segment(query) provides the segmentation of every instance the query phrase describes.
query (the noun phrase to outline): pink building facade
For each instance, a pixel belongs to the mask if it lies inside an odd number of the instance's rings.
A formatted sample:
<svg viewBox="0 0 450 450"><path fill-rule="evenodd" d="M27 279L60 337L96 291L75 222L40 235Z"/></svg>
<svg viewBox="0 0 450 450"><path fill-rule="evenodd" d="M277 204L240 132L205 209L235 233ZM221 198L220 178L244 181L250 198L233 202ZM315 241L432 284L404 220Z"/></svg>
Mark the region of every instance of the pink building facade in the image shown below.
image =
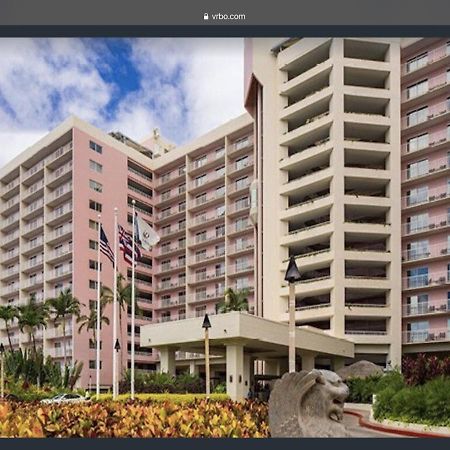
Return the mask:
<svg viewBox="0 0 450 450"><path fill-rule="evenodd" d="M450 42L446 39L423 39L414 41L402 48L402 93L401 97L402 111L402 229L403 296L402 300L403 316L403 350L407 353L448 351L450 347Z"/></svg>

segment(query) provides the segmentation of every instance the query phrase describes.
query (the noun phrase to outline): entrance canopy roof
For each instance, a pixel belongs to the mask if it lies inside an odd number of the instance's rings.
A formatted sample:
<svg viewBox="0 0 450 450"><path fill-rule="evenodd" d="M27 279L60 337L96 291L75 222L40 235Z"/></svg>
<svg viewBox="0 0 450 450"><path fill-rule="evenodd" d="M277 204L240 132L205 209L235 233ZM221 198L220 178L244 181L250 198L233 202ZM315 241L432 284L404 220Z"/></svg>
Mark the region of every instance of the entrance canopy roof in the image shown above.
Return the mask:
<svg viewBox="0 0 450 450"><path fill-rule="evenodd" d="M229 313L209 316L211 324L209 329L210 351L212 355L223 356L227 345L239 344L244 346L246 354L252 354L257 358L287 356L288 346L288 324L278 322L241 312L231 312ZM141 326L140 343L141 347L151 347L155 348L168 347L178 350L196 353L203 353L205 332L202 327L203 317ZM299 353L306 352L312 352L319 356L331 357L338 356L349 358L354 358L354 344L346 339L334 337L323 331L309 326L296 327L296 347Z"/></svg>

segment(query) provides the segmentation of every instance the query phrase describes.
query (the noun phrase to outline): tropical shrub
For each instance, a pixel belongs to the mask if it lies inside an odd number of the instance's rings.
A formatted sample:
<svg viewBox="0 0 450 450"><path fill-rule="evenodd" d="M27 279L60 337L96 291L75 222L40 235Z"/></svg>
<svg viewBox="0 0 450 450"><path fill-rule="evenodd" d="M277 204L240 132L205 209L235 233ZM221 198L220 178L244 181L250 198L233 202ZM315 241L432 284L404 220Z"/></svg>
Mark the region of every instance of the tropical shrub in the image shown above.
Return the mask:
<svg viewBox="0 0 450 450"><path fill-rule="evenodd" d="M28 403L0 403L0 437L172 437L268 437L267 405L253 402L237 403L230 401L220 401L198 400L188 404L178 404L171 402L160 403L139 401L131 402L113 402L109 401L78 404L49 405Z"/></svg>
<svg viewBox="0 0 450 450"><path fill-rule="evenodd" d="M181 403L185 404L194 402L206 398L206 394L191 394L189 393L185 394L159 393L161 394L153 393L146 393L148 394L139 393L135 395L136 400L159 402L166 402ZM210 401L224 401L229 400L229 395L222 393L214 393L209 396ZM121 394L117 397L117 401L126 401L130 400L130 393L125 394ZM100 394L99 401L112 400L112 394ZM96 401L95 395L91 400Z"/></svg>
<svg viewBox="0 0 450 450"><path fill-rule="evenodd" d="M388 419L414 423L443 426L450 426L450 377L440 377L427 382L422 385L411 386L405 385L401 388L390 386L378 392L374 406L374 416L377 420Z"/></svg>
<svg viewBox="0 0 450 450"><path fill-rule="evenodd" d="M400 389L404 386L404 381L402 375L397 371L393 371L382 375L377 375L365 378L366 379L358 378L354 378L346 380L346 384L348 385L350 393L347 401L354 403L372 403L372 399L373 395L387 388Z"/></svg>
<svg viewBox="0 0 450 450"><path fill-rule="evenodd" d="M425 382L441 376L450 376L450 357L439 358L434 355L419 354L415 357L408 356L403 358L402 363L402 371L408 385L420 385L425 383Z"/></svg>
<svg viewBox="0 0 450 450"><path fill-rule="evenodd" d="M136 392L145 393L201 393L205 392L205 383L200 377L186 373L175 376L170 375L166 373L152 372L142 372L136 371L135 376L135 388ZM128 369L124 373L119 386L119 391L123 393L130 392L131 380L131 373Z"/></svg>

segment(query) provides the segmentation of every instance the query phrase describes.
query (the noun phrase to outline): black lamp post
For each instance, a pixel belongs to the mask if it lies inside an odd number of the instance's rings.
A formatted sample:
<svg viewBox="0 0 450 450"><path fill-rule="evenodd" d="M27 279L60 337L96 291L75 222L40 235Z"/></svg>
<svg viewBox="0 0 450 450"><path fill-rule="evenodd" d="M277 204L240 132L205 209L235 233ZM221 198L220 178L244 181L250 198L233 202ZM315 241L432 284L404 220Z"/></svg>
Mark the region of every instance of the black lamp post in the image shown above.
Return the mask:
<svg viewBox="0 0 450 450"><path fill-rule="evenodd" d="M211 324L209 319L208 314L205 314L204 319L202 325L202 327L205 331L205 364L206 386L206 392L207 398L210 394L210 374L209 351L209 328L211 328Z"/></svg>
<svg viewBox="0 0 450 450"><path fill-rule="evenodd" d="M0 379L1 377L0 384L0 398L3 399L4 397L4 386L5 382L4 377L4 360L5 348L2 342L0 345L0 373Z"/></svg>
<svg viewBox="0 0 450 450"><path fill-rule="evenodd" d="M295 372L296 368L296 357L295 334L295 283L301 280L301 276L297 266L294 256L291 256L288 265L285 275L285 279L289 284L289 372Z"/></svg>

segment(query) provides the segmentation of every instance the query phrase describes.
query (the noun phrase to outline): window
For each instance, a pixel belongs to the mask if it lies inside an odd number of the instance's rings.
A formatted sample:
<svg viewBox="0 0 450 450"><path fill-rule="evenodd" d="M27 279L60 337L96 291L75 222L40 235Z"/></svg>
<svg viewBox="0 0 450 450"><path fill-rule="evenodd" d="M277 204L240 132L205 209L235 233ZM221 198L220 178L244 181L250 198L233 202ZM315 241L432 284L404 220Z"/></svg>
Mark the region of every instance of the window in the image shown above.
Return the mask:
<svg viewBox="0 0 450 450"><path fill-rule="evenodd" d="M248 166L249 162L249 158L248 156L244 156L244 157L237 159L235 163L235 169L238 170L242 169Z"/></svg>
<svg viewBox="0 0 450 450"><path fill-rule="evenodd" d="M96 161L91 160L90 159L89 164L90 169L98 173L102 173L102 165L96 162Z"/></svg>
<svg viewBox="0 0 450 450"><path fill-rule="evenodd" d="M216 207L216 215L217 217L221 217L225 215L225 206L223 205L221 205Z"/></svg>
<svg viewBox="0 0 450 450"><path fill-rule="evenodd" d="M98 242L93 240L89 240L89 248L93 250L97 250L98 246Z"/></svg>
<svg viewBox="0 0 450 450"><path fill-rule="evenodd" d="M102 184L99 183L93 180L89 180L89 185L91 189L97 192L101 193L102 191Z"/></svg>
<svg viewBox="0 0 450 450"><path fill-rule="evenodd" d="M409 139L407 143L407 150L408 152L412 152L420 150L429 146L429 134L427 133L422 135Z"/></svg>
<svg viewBox="0 0 450 450"><path fill-rule="evenodd" d="M216 227L216 237L220 237L225 236L225 226L223 225L221 225Z"/></svg>
<svg viewBox="0 0 450 450"><path fill-rule="evenodd" d="M224 157L225 152L225 148L224 147L220 147L222 148L216 149L215 153L216 157L216 159L221 158L223 155Z"/></svg>
<svg viewBox="0 0 450 450"><path fill-rule="evenodd" d="M424 160L409 164L407 170L407 177L408 179L418 177L427 174L429 170L429 163L428 159L424 159Z"/></svg>
<svg viewBox="0 0 450 450"><path fill-rule="evenodd" d="M407 271L408 283L408 287L411 288L426 286L429 284L428 275L428 267L417 267L419 268L414 268Z"/></svg>
<svg viewBox="0 0 450 450"><path fill-rule="evenodd" d="M249 287L249 278L247 277L241 277L236 279L236 288L237 290L246 289Z"/></svg>
<svg viewBox="0 0 450 450"><path fill-rule="evenodd" d="M215 174L216 178L224 176L225 172L225 167L223 166L219 168L218 167L215 171Z"/></svg>
<svg viewBox="0 0 450 450"><path fill-rule="evenodd" d="M200 262L205 260L206 258L207 252L206 254L206 249L199 251L196 252L196 254L195 258L196 262Z"/></svg>
<svg viewBox="0 0 450 450"><path fill-rule="evenodd" d="M92 349L96 349L96 345L97 345L96 341L92 340L94 339L89 339L89 348ZM100 341L100 349L102 349L102 341Z"/></svg>
<svg viewBox="0 0 450 450"><path fill-rule="evenodd" d="M178 248L182 249L186 247L186 238L182 238L178 239Z"/></svg>
<svg viewBox="0 0 450 450"><path fill-rule="evenodd" d="M97 270L98 268L98 262L93 260L89 260L89 267L90 269ZM100 264L100 272L102 269L102 264Z"/></svg>
<svg viewBox="0 0 450 450"><path fill-rule="evenodd" d="M407 90L407 95L408 99L411 99L423 94L428 91L428 80L424 80L408 87Z"/></svg>
<svg viewBox="0 0 450 450"><path fill-rule="evenodd" d="M195 182L195 186L198 187L206 183L207 179L207 178L206 174L203 174L203 175L196 177Z"/></svg>
<svg viewBox="0 0 450 450"><path fill-rule="evenodd" d="M242 177L244 178L237 179L235 182L235 189L238 190L242 189L248 186L248 177Z"/></svg>
<svg viewBox="0 0 450 450"><path fill-rule="evenodd" d="M208 156L204 155L194 161L194 166L195 168L199 168L203 166L207 163L207 157Z"/></svg>
<svg viewBox="0 0 450 450"><path fill-rule="evenodd" d="M96 221L89 219L89 228L94 230L98 231L99 227L99 223Z"/></svg>
<svg viewBox="0 0 450 450"><path fill-rule="evenodd" d="M91 149L100 154L102 154L102 146L99 145L92 141L90 141L89 145L90 149Z"/></svg>
<svg viewBox="0 0 450 450"><path fill-rule="evenodd" d="M411 59L407 61L407 71L408 73L419 69L427 65L428 61L428 55L429 54L425 53Z"/></svg>
<svg viewBox="0 0 450 450"><path fill-rule="evenodd" d="M89 200L89 208L98 212L102 212L102 207L101 203L95 202L97 201Z"/></svg>
<svg viewBox="0 0 450 450"><path fill-rule="evenodd" d="M407 196L407 202L408 206L410 206L428 201L428 187L426 186L425 186L409 190Z"/></svg>
<svg viewBox="0 0 450 450"><path fill-rule="evenodd" d="M170 199L171 195L171 191L169 190L166 191L162 193L161 194L161 201L164 201Z"/></svg>
<svg viewBox="0 0 450 450"><path fill-rule="evenodd" d="M178 193L181 194L185 193L186 191L186 184L182 184L178 186Z"/></svg>
<svg viewBox="0 0 450 450"><path fill-rule="evenodd" d="M429 334L429 321L420 321L418 322L407 323L407 328L410 333L409 342L422 342L428 340Z"/></svg>
<svg viewBox="0 0 450 450"><path fill-rule="evenodd" d="M179 203L178 207L178 211L181 212L185 211L186 209L186 202L183 202Z"/></svg>
<svg viewBox="0 0 450 450"><path fill-rule="evenodd" d="M409 217L407 222L408 224L408 232L411 233L419 231L428 228L429 224L429 217L428 213L425 213L421 214Z"/></svg>
<svg viewBox="0 0 450 450"><path fill-rule="evenodd" d="M244 229L248 226L248 222L247 218L240 218L236 220L235 225L235 231L239 231Z"/></svg>
<svg viewBox="0 0 450 450"><path fill-rule="evenodd" d="M223 256L225 253L225 244L222 243L215 246L215 255L218 256Z"/></svg>
<svg viewBox="0 0 450 450"><path fill-rule="evenodd" d="M424 107L417 110L411 112L407 114L407 126L413 126L421 123L426 121L428 117L428 107Z"/></svg>
<svg viewBox="0 0 450 450"><path fill-rule="evenodd" d="M225 194L225 186L221 186L217 188L216 187L215 194L216 198L223 197Z"/></svg>
<svg viewBox="0 0 450 450"><path fill-rule="evenodd" d="M407 298L408 311L408 315L421 314L428 312L428 294L421 294L419 295L415 295Z"/></svg>
<svg viewBox="0 0 450 450"><path fill-rule="evenodd" d="M206 313L206 305L203 305L195 308L195 313L196 317L203 317Z"/></svg>
<svg viewBox="0 0 450 450"><path fill-rule="evenodd" d="M96 360L89 360L89 368L92 369L96 369ZM100 359L100 369L102 369L102 362Z"/></svg>
<svg viewBox="0 0 450 450"><path fill-rule="evenodd" d="M220 263L215 265L215 275L218 276L223 276L225 273L225 265L224 263Z"/></svg>
<svg viewBox="0 0 450 450"><path fill-rule="evenodd" d="M97 281L93 280L89 280L89 288L92 289L97 289L98 284Z"/></svg>
<svg viewBox="0 0 450 450"><path fill-rule="evenodd" d="M203 193L197 196L196 197L196 205L200 205L206 202L207 201L207 197L206 193Z"/></svg>
<svg viewBox="0 0 450 450"><path fill-rule="evenodd" d="M412 242L407 245L407 259L410 260L418 259L423 258L429 256L429 242L427 239L423 240Z"/></svg>

